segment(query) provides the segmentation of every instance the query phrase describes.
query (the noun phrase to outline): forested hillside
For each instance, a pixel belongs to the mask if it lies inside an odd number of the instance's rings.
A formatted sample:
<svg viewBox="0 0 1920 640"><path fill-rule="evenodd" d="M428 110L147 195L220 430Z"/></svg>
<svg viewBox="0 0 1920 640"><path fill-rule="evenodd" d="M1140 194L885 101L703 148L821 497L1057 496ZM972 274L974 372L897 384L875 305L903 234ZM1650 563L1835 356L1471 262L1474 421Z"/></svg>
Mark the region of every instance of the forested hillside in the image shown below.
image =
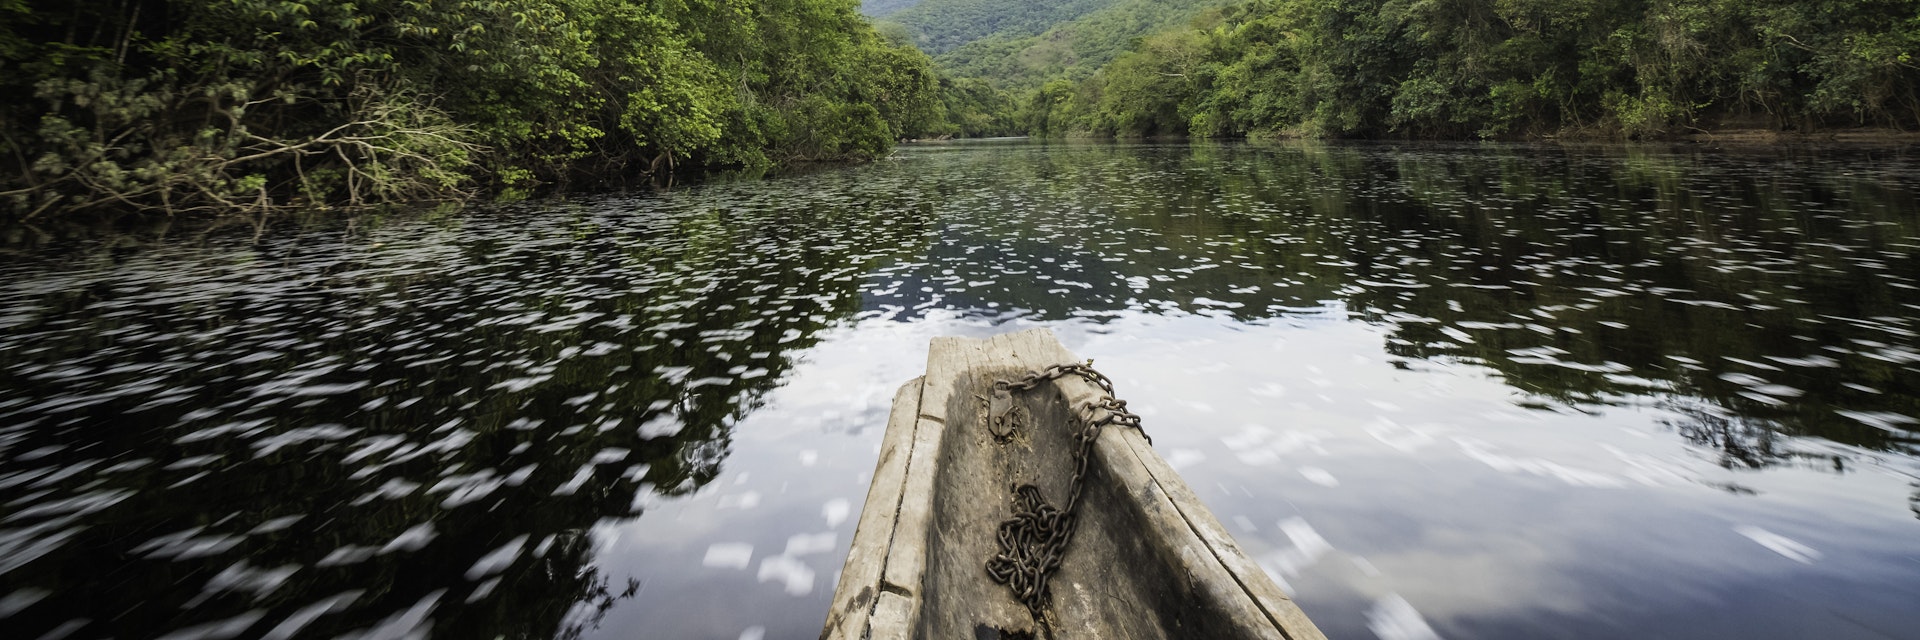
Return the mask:
<svg viewBox="0 0 1920 640"><path fill-rule="evenodd" d="M1018 103L1015 128L1038 135L1141 135L1477 138L1554 135L1660 137L1728 127L1780 131L1814 131L1839 127L1920 128L1920 0L1424 0L1196 0L1114 0L1097 8L1088 0L1033 5L992 0L927 0L895 16L947 77L983 79Z"/></svg>
<svg viewBox="0 0 1920 640"><path fill-rule="evenodd" d="M0 0L0 203L21 216L93 208L236 211L333 204L358 205L463 197L471 193L644 174L680 164L762 166L799 161L873 157L901 138L960 128L946 122L938 80L925 54L882 38L848 0L725 0L714 2L636 2L624 0Z"/></svg>
<svg viewBox="0 0 1920 640"><path fill-rule="evenodd" d="M860 12L870 17L879 18L887 16L915 5L920 0L863 0L860 6Z"/></svg>
<svg viewBox="0 0 1920 640"><path fill-rule="evenodd" d="M1920 127L1920 3L1913 0L1708 0L1697 2L1658 0L1256 0L1144 40L1083 82L1060 78L1023 97L1022 126L1037 134L1244 136L1268 135L1451 138L1522 136L1563 133L1657 137L1726 126L1798 131L1835 127Z"/></svg>
<svg viewBox="0 0 1920 640"><path fill-rule="evenodd" d="M996 35L1015 38L1039 34L1054 26L1113 4L1118 0L921 0L910 7L888 16L888 20L906 26L914 43L926 52L937 55L974 41Z"/></svg>
<svg viewBox="0 0 1920 640"><path fill-rule="evenodd" d="M996 85L1025 91L1053 79L1082 80L1139 43L1140 38L1183 25L1204 11L1229 4L1230 0L1119 0L1115 3L1051 27L1037 35L1005 30L970 42L935 57L936 64L950 76L990 78Z"/></svg>
<svg viewBox="0 0 1920 640"><path fill-rule="evenodd" d="M928 133L969 137L1026 134L1029 129L1023 106L1036 89L1048 81L1081 81L1134 45L1144 36L1182 25L1196 15L1232 0L1052 0L1041 2L1018 0L923 0L878 22L879 30L895 42L937 53L941 104ZM878 0L863 8L871 14L888 9Z"/></svg>

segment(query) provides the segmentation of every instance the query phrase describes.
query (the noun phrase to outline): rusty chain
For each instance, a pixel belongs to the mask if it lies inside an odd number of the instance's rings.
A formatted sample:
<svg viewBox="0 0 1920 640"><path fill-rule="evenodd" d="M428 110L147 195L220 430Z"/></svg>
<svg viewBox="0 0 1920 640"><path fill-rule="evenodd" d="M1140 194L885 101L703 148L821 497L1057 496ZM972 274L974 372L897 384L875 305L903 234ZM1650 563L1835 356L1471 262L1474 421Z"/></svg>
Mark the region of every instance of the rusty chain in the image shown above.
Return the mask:
<svg viewBox="0 0 1920 640"><path fill-rule="evenodd" d="M1012 487L1014 515L998 526L997 539L1000 551L986 563L987 574L996 582L1007 585L1017 599L1028 608L1037 621L1049 596L1048 581L1060 564L1077 524L1076 510L1082 496L1092 447L1102 428L1110 424L1140 429L1140 417L1126 410L1126 401L1115 398L1111 380L1092 368L1090 359L1087 363L1053 365L1042 371L1030 372L1020 380L999 380L994 383L996 393L1028 390L1069 375L1077 375L1099 387L1105 395L1081 406L1075 421L1082 426L1074 435L1078 445L1074 457L1074 468L1064 509L1054 507L1046 501L1039 488L1029 483ZM990 422L998 418L990 415Z"/></svg>

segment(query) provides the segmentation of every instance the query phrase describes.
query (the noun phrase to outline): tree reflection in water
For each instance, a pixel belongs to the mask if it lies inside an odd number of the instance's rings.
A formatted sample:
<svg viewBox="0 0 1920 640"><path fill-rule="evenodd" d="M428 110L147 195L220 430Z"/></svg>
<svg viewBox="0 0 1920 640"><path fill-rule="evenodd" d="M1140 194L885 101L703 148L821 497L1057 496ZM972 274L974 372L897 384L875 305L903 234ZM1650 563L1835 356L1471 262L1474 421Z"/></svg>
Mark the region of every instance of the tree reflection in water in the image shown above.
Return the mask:
<svg viewBox="0 0 1920 640"><path fill-rule="evenodd" d="M925 306L1027 310L1040 319L1101 318L1123 311L1195 311L1249 322L1330 311L1389 328L1391 356L1479 363L1547 407L1603 407L1669 395L1700 400L1751 424L1691 428L1753 440L1769 429L1875 449L1915 452L1898 434L1920 411L1914 292L1920 290L1920 222L1911 185L1920 175L1901 149L1760 149L1719 153L1636 147L1464 145L1340 145L1303 142L1280 145L1216 145L1134 148L1088 147L967 155L962 175L992 172L994 182L1041 188L948 192L946 239L932 247L928 265L898 277L900 319ZM1876 415L1906 420L1880 428ZM1755 440L1734 449L1772 446Z"/></svg>
<svg viewBox="0 0 1920 640"><path fill-rule="evenodd" d="M511 212L395 225L403 235L383 231L381 219L359 220L344 235L329 225L177 244L141 242L121 233L55 258L64 268L10 279L8 333L0 345L0 433L10 457L2 467L11 504L3 539L17 609L5 626L27 638L56 630L125 638L174 629L190 635L396 633L429 628L442 637L579 637L641 583L602 575L594 566L593 526L608 517L638 517L650 496L683 496L713 480L727 456L731 425L756 408L822 328L859 309L859 273L882 256L867 250L921 232L911 219L864 226L872 232L833 240L794 231L839 216L873 215L832 206L739 222L711 210L650 218L618 209Z"/></svg>
<svg viewBox="0 0 1920 640"><path fill-rule="evenodd" d="M68 627L81 636L299 629L314 636L430 626L441 637L577 637L642 584L596 570L594 526L637 516L660 496L686 496L715 479L732 451L735 424L761 407L802 354L851 317L917 322L934 314L1100 324L1124 314L1205 314L1243 325L1321 316L1378 325L1398 367L1422 361L1471 363L1523 394L1528 407L1590 411L1648 405L1667 412L1671 431L1725 468L1753 472L1786 466L1844 473L1860 461L1807 443L1831 442L1912 461L1920 396L1914 313L1920 274L1915 172L1899 151L1776 149L1743 155L1600 146L1201 144L920 148L893 162L787 180L713 184L667 195L333 220L220 221L205 229L175 220L0 228L0 389L0 573L10 585L0 615L26 638Z"/></svg>
<svg viewBox="0 0 1920 640"><path fill-rule="evenodd" d="M1910 499L1910 508L1914 513L1916 518L1920 518L1920 482L1916 482L1914 485L1915 490L1913 495Z"/></svg>

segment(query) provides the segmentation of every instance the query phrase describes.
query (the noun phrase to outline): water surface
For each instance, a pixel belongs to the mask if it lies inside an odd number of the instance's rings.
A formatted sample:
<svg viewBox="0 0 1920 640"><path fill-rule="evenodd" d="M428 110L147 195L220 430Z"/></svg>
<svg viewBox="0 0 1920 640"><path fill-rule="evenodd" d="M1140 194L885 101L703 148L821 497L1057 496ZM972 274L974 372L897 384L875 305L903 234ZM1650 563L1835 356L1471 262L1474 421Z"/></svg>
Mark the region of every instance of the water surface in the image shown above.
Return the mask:
<svg viewBox="0 0 1920 640"><path fill-rule="evenodd" d="M1047 326L1116 381L1165 455L1252 554L1333 638L1920 638L1920 326L1920 169L1905 150L1885 148L1722 150L1480 145L1051 145L1023 143L910 146L882 163L810 175L457 212L198 223L122 222L112 228L9 227L0 273L0 624L19 637L815 638L868 485L892 390L921 371L927 339Z"/></svg>

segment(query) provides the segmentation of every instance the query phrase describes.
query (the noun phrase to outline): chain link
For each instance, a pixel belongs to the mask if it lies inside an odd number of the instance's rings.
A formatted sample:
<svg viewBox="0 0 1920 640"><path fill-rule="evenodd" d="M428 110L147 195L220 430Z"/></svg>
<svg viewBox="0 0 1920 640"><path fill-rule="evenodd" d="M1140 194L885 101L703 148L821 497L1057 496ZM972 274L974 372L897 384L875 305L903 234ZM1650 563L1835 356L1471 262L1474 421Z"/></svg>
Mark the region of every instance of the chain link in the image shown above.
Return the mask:
<svg viewBox="0 0 1920 640"><path fill-rule="evenodd" d="M1060 564L1077 525L1076 511L1082 496L1092 447L1103 427L1113 425L1141 429L1140 416L1126 410L1126 401L1115 398L1111 379L1092 368L1090 360L1085 363L1054 365L1016 380L999 380L994 383L995 390L1025 391L1069 375L1076 375L1098 386L1105 393L1101 398L1082 404L1074 420L1081 426L1074 434L1077 444L1073 462L1074 467L1064 508L1057 508L1048 503L1038 487L1030 483L1012 486L1014 515L998 526L997 539L1000 551L986 563L986 571L995 582L1005 584L1038 621L1049 597L1048 580Z"/></svg>

